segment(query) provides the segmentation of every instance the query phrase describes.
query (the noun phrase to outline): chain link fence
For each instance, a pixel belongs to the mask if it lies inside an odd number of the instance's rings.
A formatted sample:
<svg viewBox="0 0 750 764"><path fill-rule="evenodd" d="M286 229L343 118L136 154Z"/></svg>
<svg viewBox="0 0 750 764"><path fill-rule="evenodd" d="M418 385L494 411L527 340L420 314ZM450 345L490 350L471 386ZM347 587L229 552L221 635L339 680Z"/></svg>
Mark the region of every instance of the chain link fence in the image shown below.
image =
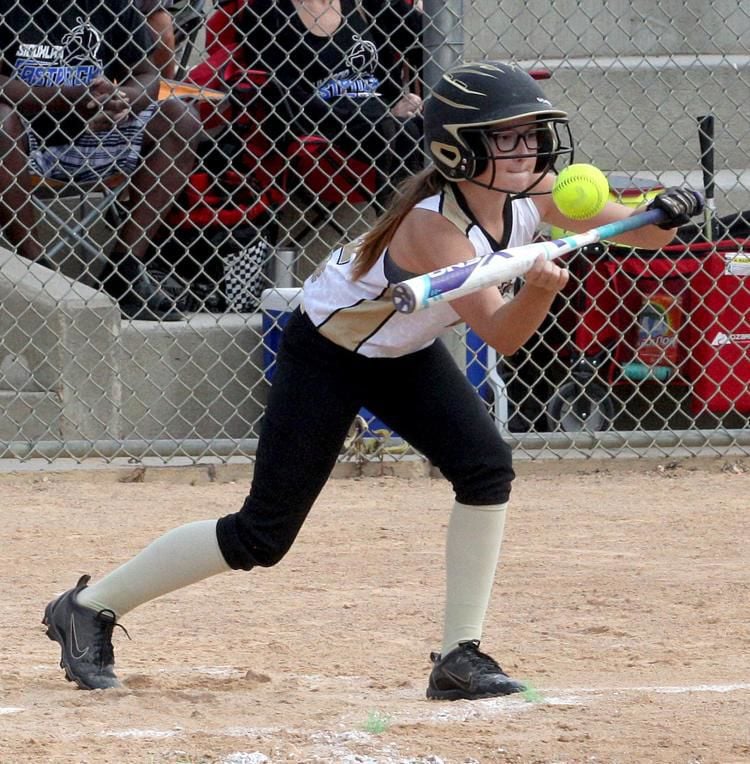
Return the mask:
<svg viewBox="0 0 750 764"><path fill-rule="evenodd" d="M422 165L419 100L446 68L460 58L515 60L538 74L552 102L570 113L578 160L597 164L609 177L612 197L637 207L666 186L686 184L709 192L708 215L662 252L640 252L602 243L568 257L572 279L536 335L514 356L501 358L463 327L444 338L517 454L527 458L750 453L750 275L747 146L750 119L746 45L750 24L750 2L548 2L407 3L229 0L218 5L184 0L170 7L177 35L176 65L153 81L157 2L146 2L138 13L129 0L12 0L0 23L1 76L0 212L4 235L0 258L0 456L6 458L253 457L280 332L306 278L337 243L359 236L385 205L398 179ZM397 436L363 410L354 425L341 460L415 458ZM317 56L338 76L301 77Z"/></svg>

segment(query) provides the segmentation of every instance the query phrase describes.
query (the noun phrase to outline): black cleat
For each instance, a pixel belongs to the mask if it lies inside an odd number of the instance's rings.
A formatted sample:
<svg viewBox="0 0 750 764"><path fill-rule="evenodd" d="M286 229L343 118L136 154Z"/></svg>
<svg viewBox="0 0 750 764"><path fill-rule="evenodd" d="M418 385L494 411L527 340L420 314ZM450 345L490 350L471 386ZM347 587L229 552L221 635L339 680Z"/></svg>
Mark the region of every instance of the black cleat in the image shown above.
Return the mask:
<svg viewBox="0 0 750 764"><path fill-rule="evenodd" d="M115 614L110 610L95 611L77 604L76 595L87 586L90 576L84 574L73 589L69 590L47 605L42 623L47 626L47 637L59 643L62 649L60 665L64 670L68 681L74 682L83 690L117 688L122 686L114 672L114 651L112 643L112 631L117 624Z"/></svg>
<svg viewBox="0 0 750 764"><path fill-rule="evenodd" d="M479 651L479 640L474 640L461 643L444 657L437 653L432 653L430 657L433 664L426 693L427 698L450 700L466 699L470 700L503 696L525 691L526 686L510 678L493 658Z"/></svg>
<svg viewBox="0 0 750 764"><path fill-rule="evenodd" d="M107 261L99 278L105 292L118 302L122 317L133 320L160 321L175 321L184 319L180 306L183 290L176 281L162 273L163 281L159 283L143 264L131 254L115 254L116 262Z"/></svg>

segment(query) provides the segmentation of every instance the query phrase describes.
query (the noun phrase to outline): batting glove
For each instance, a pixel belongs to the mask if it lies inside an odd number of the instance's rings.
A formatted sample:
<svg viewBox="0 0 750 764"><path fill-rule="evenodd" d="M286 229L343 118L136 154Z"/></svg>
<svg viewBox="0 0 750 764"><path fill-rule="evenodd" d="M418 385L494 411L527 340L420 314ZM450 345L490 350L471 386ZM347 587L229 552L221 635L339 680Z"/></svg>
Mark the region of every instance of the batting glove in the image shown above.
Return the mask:
<svg viewBox="0 0 750 764"><path fill-rule="evenodd" d="M704 200L701 194L691 189L674 187L666 190L653 199L647 207L648 210L657 209L662 210L667 216L665 220L657 225L660 228L668 230L687 224L691 217L698 215L704 210Z"/></svg>

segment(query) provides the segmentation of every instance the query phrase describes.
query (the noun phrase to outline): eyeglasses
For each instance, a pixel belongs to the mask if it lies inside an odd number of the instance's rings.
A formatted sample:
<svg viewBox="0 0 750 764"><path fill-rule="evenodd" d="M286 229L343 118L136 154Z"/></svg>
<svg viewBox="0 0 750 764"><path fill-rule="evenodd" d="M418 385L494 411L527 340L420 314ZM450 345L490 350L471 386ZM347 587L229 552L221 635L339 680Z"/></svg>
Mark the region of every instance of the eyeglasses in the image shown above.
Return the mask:
<svg viewBox="0 0 750 764"><path fill-rule="evenodd" d="M540 127L531 129L525 132L520 132L511 129L494 131L489 134L490 139L496 150L501 153L507 153L515 151L522 141L527 150L535 152L544 144L545 136L549 136L549 129Z"/></svg>

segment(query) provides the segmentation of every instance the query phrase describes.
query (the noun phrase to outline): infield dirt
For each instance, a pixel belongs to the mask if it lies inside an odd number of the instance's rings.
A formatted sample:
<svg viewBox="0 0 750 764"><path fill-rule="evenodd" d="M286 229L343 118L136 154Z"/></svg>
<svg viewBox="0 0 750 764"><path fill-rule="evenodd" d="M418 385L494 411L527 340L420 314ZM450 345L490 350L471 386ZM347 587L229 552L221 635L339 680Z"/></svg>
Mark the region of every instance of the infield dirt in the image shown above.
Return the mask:
<svg viewBox="0 0 750 764"><path fill-rule="evenodd" d="M147 469L138 482L120 482L138 474L125 470L0 474L3 591L0 609L0 763L107 764L111 762L259 764L266 762L344 762L348 764L452 764L520 762L678 762L682 764L726 764L750 761L750 459L696 461L520 465L483 645L510 674L533 685L527 696L474 702L430 702L424 698L431 650L439 649L443 598L443 547L452 495L443 479L380 477L331 480L289 556L276 569L221 575L143 606L123 619L133 641L115 630L117 669L125 688L85 693L64 680L57 645L47 639L40 621L45 603L86 572L97 578L176 524L223 515L239 506L246 492L248 468Z"/></svg>

